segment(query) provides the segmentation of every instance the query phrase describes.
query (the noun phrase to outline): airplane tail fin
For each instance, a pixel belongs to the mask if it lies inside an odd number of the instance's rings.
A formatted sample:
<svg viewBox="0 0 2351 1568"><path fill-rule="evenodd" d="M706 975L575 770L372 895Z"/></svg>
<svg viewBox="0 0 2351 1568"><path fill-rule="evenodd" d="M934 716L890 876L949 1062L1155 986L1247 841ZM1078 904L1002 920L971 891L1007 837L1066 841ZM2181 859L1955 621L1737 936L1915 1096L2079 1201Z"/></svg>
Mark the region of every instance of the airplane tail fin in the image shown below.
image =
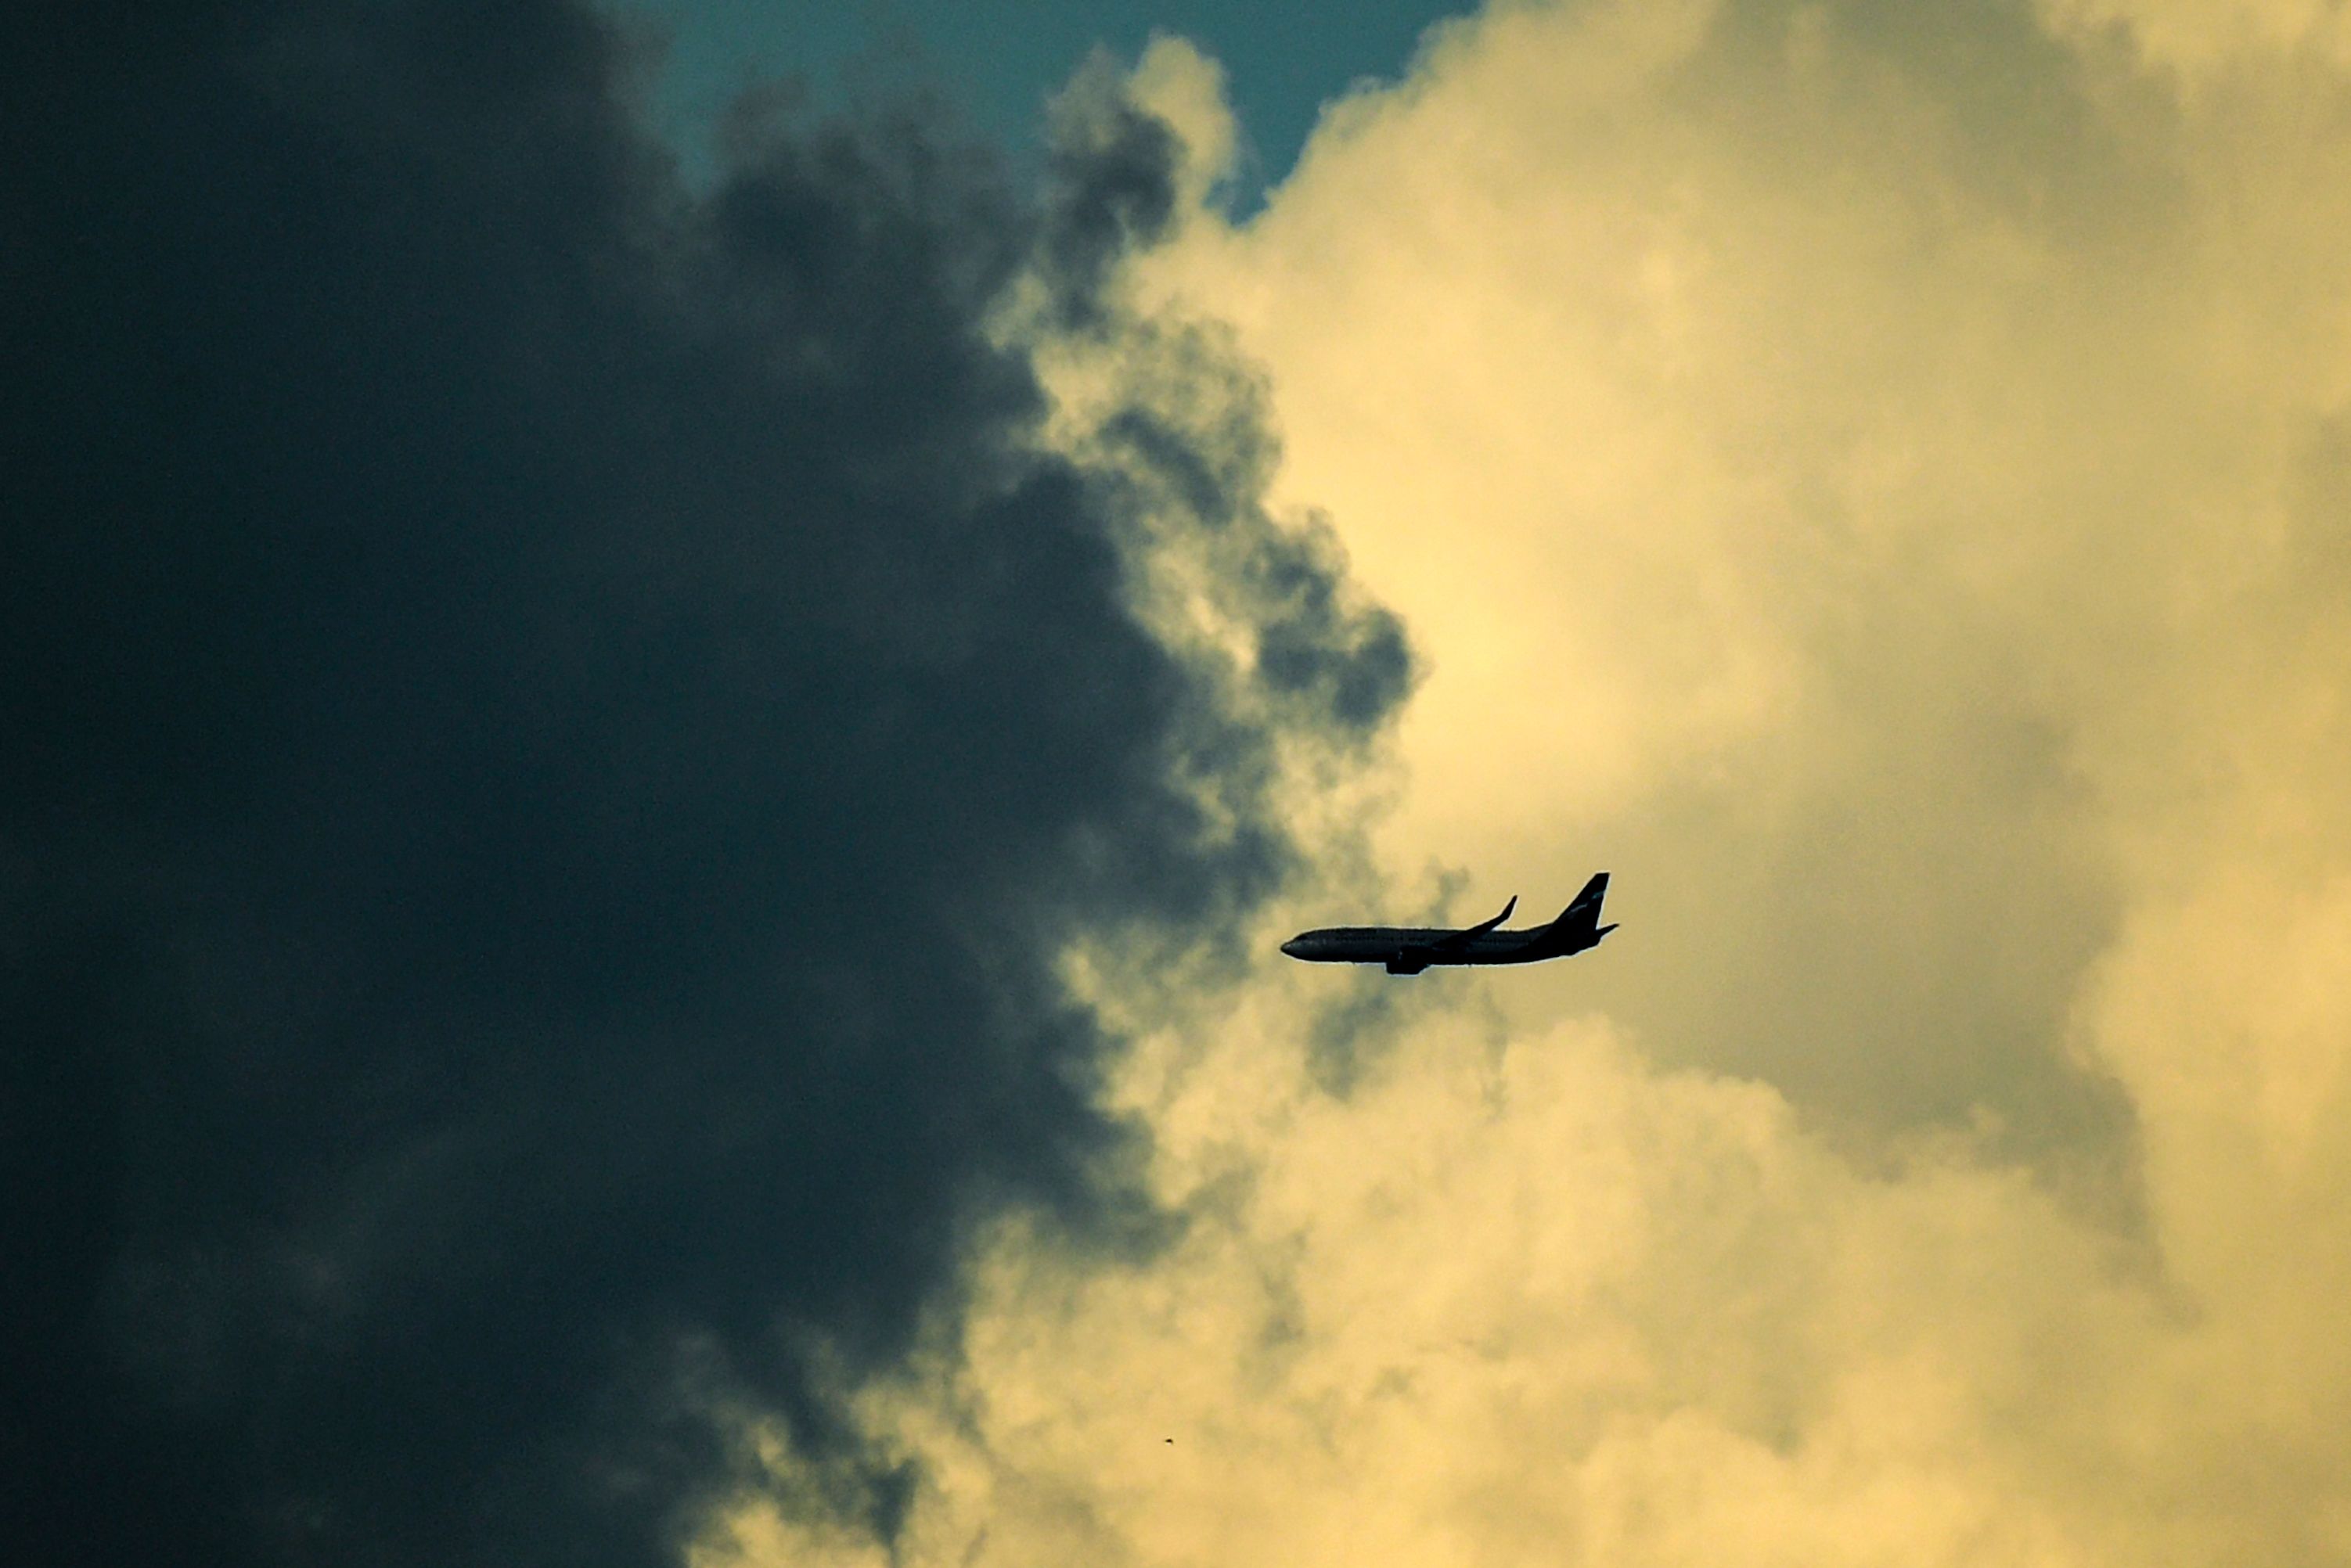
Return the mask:
<svg viewBox="0 0 2351 1568"><path fill-rule="evenodd" d="M1549 953L1572 954L1595 946L1616 925L1599 925L1599 917L1609 883L1608 872L1595 873L1576 897L1553 922L1539 930L1533 940Z"/></svg>

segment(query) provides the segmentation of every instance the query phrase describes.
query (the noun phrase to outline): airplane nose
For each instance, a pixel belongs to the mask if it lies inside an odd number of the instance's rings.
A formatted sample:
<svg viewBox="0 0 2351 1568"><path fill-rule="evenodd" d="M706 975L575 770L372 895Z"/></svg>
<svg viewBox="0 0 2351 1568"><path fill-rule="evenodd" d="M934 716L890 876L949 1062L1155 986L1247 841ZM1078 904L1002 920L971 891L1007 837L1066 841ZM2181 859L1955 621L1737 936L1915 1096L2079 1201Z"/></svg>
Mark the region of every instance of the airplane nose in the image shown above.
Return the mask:
<svg viewBox="0 0 2351 1568"><path fill-rule="evenodd" d="M1302 939L1294 937L1281 945L1280 951L1286 956L1299 957Z"/></svg>

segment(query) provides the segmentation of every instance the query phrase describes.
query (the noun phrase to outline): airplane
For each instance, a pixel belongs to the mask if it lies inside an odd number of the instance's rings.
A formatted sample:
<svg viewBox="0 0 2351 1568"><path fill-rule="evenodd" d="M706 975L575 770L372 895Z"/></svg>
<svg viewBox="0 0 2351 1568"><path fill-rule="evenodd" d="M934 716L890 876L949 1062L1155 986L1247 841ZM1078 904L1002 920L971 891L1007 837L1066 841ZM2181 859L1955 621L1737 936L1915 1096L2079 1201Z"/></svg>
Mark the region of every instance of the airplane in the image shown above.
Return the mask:
<svg viewBox="0 0 2351 1568"><path fill-rule="evenodd" d="M1311 962L1383 963L1390 975L1415 975L1435 965L1480 966L1529 963L1577 954L1597 946L1616 925L1597 924L1610 875L1605 871L1594 874L1570 905L1548 925L1519 931L1499 929L1516 907L1514 895L1497 916L1466 928L1333 927L1307 931L1281 945L1286 956Z"/></svg>

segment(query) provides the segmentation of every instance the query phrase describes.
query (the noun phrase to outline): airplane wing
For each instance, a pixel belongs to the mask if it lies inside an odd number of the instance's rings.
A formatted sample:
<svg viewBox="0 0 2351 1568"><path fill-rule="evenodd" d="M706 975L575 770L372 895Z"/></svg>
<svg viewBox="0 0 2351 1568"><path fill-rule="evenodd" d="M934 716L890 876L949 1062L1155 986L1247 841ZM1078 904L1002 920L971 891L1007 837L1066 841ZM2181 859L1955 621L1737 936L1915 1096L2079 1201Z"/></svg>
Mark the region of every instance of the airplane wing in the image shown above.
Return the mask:
<svg viewBox="0 0 2351 1568"><path fill-rule="evenodd" d="M1499 915L1486 921L1446 936L1428 945L1429 950L1436 952L1453 952L1467 947L1474 938L1499 926L1514 911L1516 899L1514 894Z"/></svg>

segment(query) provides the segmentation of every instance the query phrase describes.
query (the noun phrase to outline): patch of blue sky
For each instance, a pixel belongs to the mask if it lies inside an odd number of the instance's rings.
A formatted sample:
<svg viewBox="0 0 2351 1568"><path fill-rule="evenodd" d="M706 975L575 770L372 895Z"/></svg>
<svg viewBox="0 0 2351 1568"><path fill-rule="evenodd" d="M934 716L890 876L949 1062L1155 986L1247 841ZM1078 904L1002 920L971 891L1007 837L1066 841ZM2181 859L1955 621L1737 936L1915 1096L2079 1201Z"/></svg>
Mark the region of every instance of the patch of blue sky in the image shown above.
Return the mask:
<svg viewBox="0 0 2351 1568"><path fill-rule="evenodd" d="M706 176L716 165L714 134L727 110L747 89L785 83L819 108L841 103L856 86L933 89L974 131L1022 162L1033 157L1041 139L1045 102L1093 48L1102 47L1122 61L1133 61L1155 32L1186 37L1222 63L1241 131L1241 153L1228 195L1237 212L1249 213L1288 174L1324 105L1364 80L1394 80L1405 71L1426 28L1468 7L1426 0L1364 0L1348 6L1265 5L1262 0L1039 0L1016 5L961 0L866 0L837 6L798 0L602 0L609 10L657 47L659 63L647 81L649 111L693 175Z"/></svg>

